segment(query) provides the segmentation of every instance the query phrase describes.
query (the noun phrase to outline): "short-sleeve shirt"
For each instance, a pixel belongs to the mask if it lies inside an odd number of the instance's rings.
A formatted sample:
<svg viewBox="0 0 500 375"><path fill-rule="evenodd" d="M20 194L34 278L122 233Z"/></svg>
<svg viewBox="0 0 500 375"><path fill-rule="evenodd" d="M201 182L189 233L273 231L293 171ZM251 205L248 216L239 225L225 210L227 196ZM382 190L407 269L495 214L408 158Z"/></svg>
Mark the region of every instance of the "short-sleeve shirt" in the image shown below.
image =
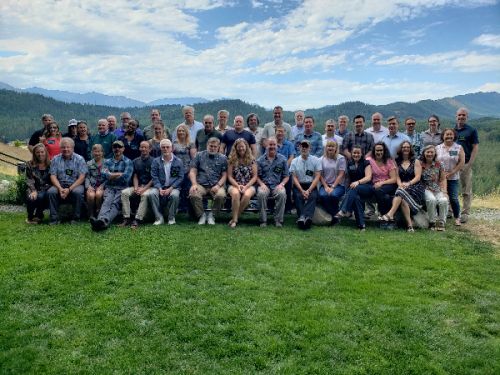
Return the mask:
<svg viewBox="0 0 500 375"><path fill-rule="evenodd" d="M40 143L40 137L42 137L46 129L44 128L43 128L34 132L31 136L28 144L31 146L35 146L36 144Z"/></svg>
<svg viewBox="0 0 500 375"><path fill-rule="evenodd" d="M224 155L219 153L213 154L209 154L208 151L203 151L198 153L191 163L191 168L197 168L197 175L196 179L198 184L204 186L209 186L211 187L216 185L220 179L223 173L227 171L227 157Z"/></svg>
<svg viewBox="0 0 500 375"><path fill-rule="evenodd" d="M320 158L322 165L322 175L324 179L328 185L333 185L340 171L346 171L346 160L344 156L338 154L336 159L331 159L324 156ZM340 184L342 185L344 181L341 181Z"/></svg>
<svg viewBox="0 0 500 375"><path fill-rule="evenodd" d="M441 137L441 133L439 130L436 134L431 134L429 130L427 130L421 133L422 146L422 149L429 145L433 145L436 146L442 143Z"/></svg>
<svg viewBox="0 0 500 375"><path fill-rule="evenodd" d="M91 187L95 189L96 188L103 184L106 178L103 172L103 162L99 166L93 158L87 162L88 172L86 177L85 186L87 188Z"/></svg>
<svg viewBox="0 0 500 375"><path fill-rule="evenodd" d="M462 147L458 143L454 142L449 148L443 143L437 146L436 147L436 160L440 162L443 167L443 170L447 173L454 169L459 162L460 149L461 151ZM458 180L461 172L456 172L456 173L448 177L448 180Z"/></svg>
<svg viewBox="0 0 500 375"><path fill-rule="evenodd" d="M277 144L277 152L282 155L288 160L288 159L291 155L293 158L296 154L294 145L290 141L286 140L284 140L282 145Z"/></svg>
<svg viewBox="0 0 500 375"><path fill-rule="evenodd" d="M273 120L272 122L266 123L264 126L262 136L263 139L266 139L272 136L275 136L275 132L276 126ZM286 138L290 141L294 139L293 136L291 127L288 123L284 122L282 122L282 126L283 126L286 132Z"/></svg>
<svg viewBox="0 0 500 375"><path fill-rule="evenodd" d="M430 167L426 167L424 162L422 165L422 173L421 182L422 180L426 189L436 193L440 191L440 187L439 183L440 179L440 174L443 169L441 163L435 160Z"/></svg>
<svg viewBox="0 0 500 375"><path fill-rule="evenodd" d="M253 177L253 169L252 169L255 162L253 159L250 164L239 164L233 168L233 177L239 185L247 185L249 182Z"/></svg>
<svg viewBox="0 0 500 375"><path fill-rule="evenodd" d="M222 139L222 135L219 131L215 130L215 129L208 133L205 132L205 129L202 129L197 132L195 143L198 152L207 150L207 143L210 138L214 137L219 139L220 140Z"/></svg>
<svg viewBox="0 0 500 375"><path fill-rule="evenodd" d="M342 150L347 149L351 153L353 146L360 146L362 150L363 155L369 154L374 145L374 140L373 136L369 133L364 131L360 134L353 132L348 133L343 139Z"/></svg>
<svg viewBox="0 0 500 375"><path fill-rule="evenodd" d="M384 181L390 178L390 171L396 169L396 165L392 159L388 159L384 165L380 166L379 166L373 158L369 158L368 160L369 160L372 170L372 182L375 183L379 182Z"/></svg>
<svg viewBox="0 0 500 375"><path fill-rule="evenodd" d="M73 153L69 159L65 159L62 154L56 155L51 162L49 174L56 176L57 179L62 187L69 187L78 179L81 174L86 174L88 170L87 165L84 159L80 155Z"/></svg>
<svg viewBox="0 0 500 375"><path fill-rule="evenodd" d="M289 171L286 157L280 154L276 154L276 158L270 159L266 153L261 156L257 161L258 167L258 175L261 181L272 190L276 188L281 182L285 177L289 176Z"/></svg>
<svg viewBox="0 0 500 375"><path fill-rule="evenodd" d="M144 137L136 132L133 139L130 141L124 136L123 136L118 139L123 142L125 147L124 151L124 155L131 160L133 160L140 156L140 152L139 148L142 141L144 141Z"/></svg>
<svg viewBox="0 0 500 375"><path fill-rule="evenodd" d="M153 158L149 156L146 158L139 157L133 160L134 174L136 174L139 182L139 186L143 186L148 184L151 180L151 166Z"/></svg>
<svg viewBox="0 0 500 375"><path fill-rule="evenodd" d="M364 159L360 160L356 166L356 162L352 159L348 161L346 169L346 173L350 182L354 182L364 178L365 176L365 170L368 165L370 165L369 161Z"/></svg>
<svg viewBox="0 0 500 375"><path fill-rule="evenodd" d="M318 132L314 131L310 134L304 134L306 133L298 134L295 140L295 147L297 156L300 152L300 143L305 140L308 140L310 143L310 155L318 157L321 157L323 153L323 140L321 134Z"/></svg>
<svg viewBox="0 0 500 375"><path fill-rule="evenodd" d="M322 166L320 158L312 155L308 155L307 159L303 159L302 155L300 155L293 159L290 168L290 172L296 175L300 183L311 183L314 179L316 171L322 171Z"/></svg>
<svg viewBox="0 0 500 375"><path fill-rule="evenodd" d="M250 146L256 144L255 136L250 132L243 129L240 133L236 132L233 128L233 130L229 130L227 131L223 134L221 142L225 144L226 148L225 149L226 157L230 152L233 145L237 139L242 138L246 140Z"/></svg>
<svg viewBox="0 0 500 375"><path fill-rule="evenodd" d="M411 135L406 132L405 135L409 138L415 154L418 157L421 153L422 148L423 150L422 143L423 145L422 137L420 133L415 132Z"/></svg>
<svg viewBox="0 0 500 375"><path fill-rule="evenodd" d="M463 147L465 155L465 163L468 163L470 159L472 151L474 145L479 144L478 133L476 129L466 124L463 128L459 129L458 127L455 127L455 131L457 132L457 139L456 143L457 143Z"/></svg>

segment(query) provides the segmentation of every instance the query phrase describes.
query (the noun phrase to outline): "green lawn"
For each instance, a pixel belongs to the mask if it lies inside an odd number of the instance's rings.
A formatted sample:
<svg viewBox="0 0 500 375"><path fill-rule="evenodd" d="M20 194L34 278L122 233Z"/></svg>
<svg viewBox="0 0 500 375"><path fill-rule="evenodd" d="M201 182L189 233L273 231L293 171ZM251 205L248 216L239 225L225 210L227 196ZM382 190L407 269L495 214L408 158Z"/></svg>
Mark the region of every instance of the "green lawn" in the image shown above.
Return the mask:
<svg viewBox="0 0 500 375"><path fill-rule="evenodd" d="M290 218L283 229L256 227L255 216L234 231L222 224L202 227L183 221L176 228L146 226L135 232L115 227L105 233L92 233L88 225L26 226L23 214L1 214L0 219L0 374L40 373L221 374L279 373L292 374L409 374L500 374L500 266L498 249L474 239L466 232L449 228L446 233L385 231L370 227L364 234L349 226L313 228L309 233L296 230Z"/></svg>

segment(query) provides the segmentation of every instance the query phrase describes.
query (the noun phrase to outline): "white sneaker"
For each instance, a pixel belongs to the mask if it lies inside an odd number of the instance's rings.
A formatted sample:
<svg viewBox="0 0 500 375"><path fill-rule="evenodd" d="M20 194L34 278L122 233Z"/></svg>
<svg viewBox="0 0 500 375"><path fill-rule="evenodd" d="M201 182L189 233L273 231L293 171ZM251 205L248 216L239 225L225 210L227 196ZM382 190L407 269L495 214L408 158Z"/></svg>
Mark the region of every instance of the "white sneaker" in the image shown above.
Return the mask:
<svg viewBox="0 0 500 375"><path fill-rule="evenodd" d="M162 218L158 219L152 224L156 226L161 225L164 223L164 219Z"/></svg>
<svg viewBox="0 0 500 375"><path fill-rule="evenodd" d="M175 218L171 219L168 220L168 225L172 225L176 224Z"/></svg>
<svg viewBox="0 0 500 375"><path fill-rule="evenodd" d="M215 225L215 220L212 213L210 212L208 215L207 221L209 225Z"/></svg>
<svg viewBox="0 0 500 375"><path fill-rule="evenodd" d="M205 213L203 213L201 217L199 219L198 223L199 225L203 225L206 224L207 218Z"/></svg>

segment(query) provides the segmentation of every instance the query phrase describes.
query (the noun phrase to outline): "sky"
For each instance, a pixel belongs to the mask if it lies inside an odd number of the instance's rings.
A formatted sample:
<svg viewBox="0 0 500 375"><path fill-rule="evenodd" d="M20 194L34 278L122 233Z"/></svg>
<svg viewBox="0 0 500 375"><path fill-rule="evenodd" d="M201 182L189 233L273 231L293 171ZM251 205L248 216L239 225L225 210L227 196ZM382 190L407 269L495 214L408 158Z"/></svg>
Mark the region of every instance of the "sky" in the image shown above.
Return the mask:
<svg viewBox="0 0 500 375"><path fill-rule="evenodd" d="M19 88L37 87L83 93L95 91L110 95L121 95L146 102L167 97L237 98L269 108L280 104L287 110L314 108L356 100L372 104L385 104L397 101L415 102L424 99L435 99L480 91L500 91L500 0L307 0L303 1L257 0L246 1L224 0L51 0L2 0L0 6L0 81Z"/></svg>

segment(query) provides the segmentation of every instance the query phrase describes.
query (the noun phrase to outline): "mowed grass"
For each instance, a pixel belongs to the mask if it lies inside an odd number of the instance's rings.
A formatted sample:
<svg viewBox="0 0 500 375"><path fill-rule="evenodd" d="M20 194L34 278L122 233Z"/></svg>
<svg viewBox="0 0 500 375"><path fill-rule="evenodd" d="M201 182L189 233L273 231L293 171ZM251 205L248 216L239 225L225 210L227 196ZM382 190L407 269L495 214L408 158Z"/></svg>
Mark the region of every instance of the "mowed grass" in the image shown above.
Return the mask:
<svg viewBox="0 0 500 375"><path fill-rule="evenodd" d="M498 249L471 237L468 232L449 229L446 233L385 231L370 227L366 233L360 233L351 226L315 227L309 232L298 231L290 218L282 230L273 227L258 228L254 215L234 231L222 224L201 227L183 220L176 228L146 226L134 231L115 227L104 233L92 233L88 225L26 226L23 214L2 214L0 218L0 374L44 373L219 374L282 373L289 374L386 374L498 374L500 354L500 273Z"/></svg>

